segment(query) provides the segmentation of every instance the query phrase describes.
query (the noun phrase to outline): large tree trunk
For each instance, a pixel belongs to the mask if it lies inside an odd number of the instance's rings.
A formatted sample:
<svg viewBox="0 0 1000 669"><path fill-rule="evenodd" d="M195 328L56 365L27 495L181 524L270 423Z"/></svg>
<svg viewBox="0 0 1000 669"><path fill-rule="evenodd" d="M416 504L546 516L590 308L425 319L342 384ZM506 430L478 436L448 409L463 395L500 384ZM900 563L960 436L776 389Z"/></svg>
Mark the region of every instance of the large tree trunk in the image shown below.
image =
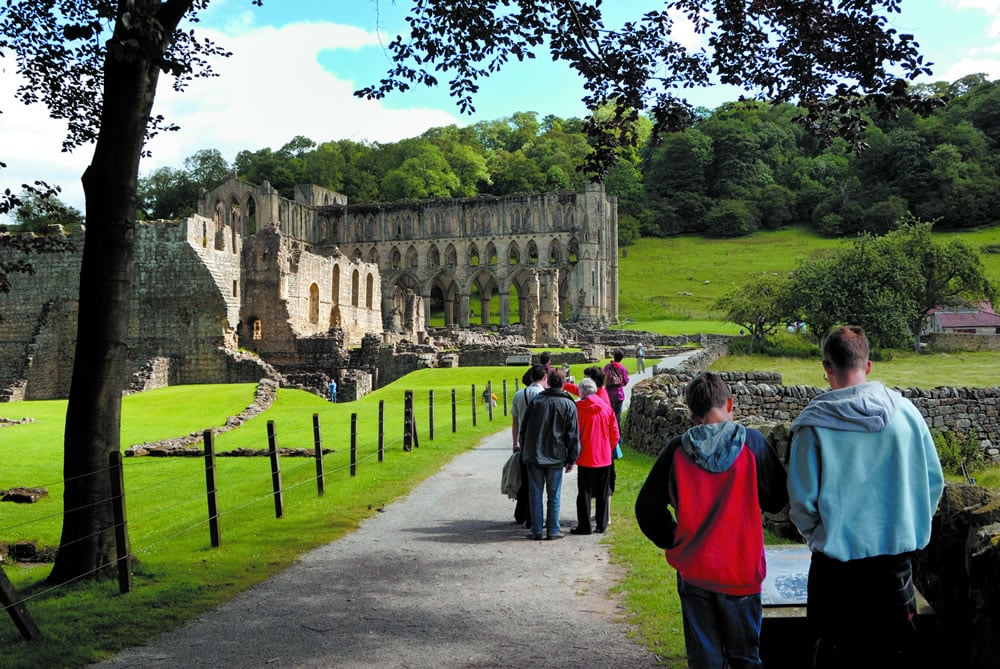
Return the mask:
<svg viewBox="0 0 1000 669"><path fill-rule="evenodd" d="M158 54L163 52L164 44L151 41L140 25L125 31L119 14L115 35L109 43L104 73L104 92L100 131L92 162L83 175L87 224L80 279L79 319L74 365L64 434L64 518L60 547L49 581L59 583L79 578L97 578L114 575L116 554L108 455L120 449L121 398L125 384L131 274L135 240L136 195L139 162L154 99L159 72ZM133 15L154 16L159 1L140 0L132 4ZM161 35L171 35L176 22L165 24ZM129 39L145 48L135 48L124 43Z"/></svg>

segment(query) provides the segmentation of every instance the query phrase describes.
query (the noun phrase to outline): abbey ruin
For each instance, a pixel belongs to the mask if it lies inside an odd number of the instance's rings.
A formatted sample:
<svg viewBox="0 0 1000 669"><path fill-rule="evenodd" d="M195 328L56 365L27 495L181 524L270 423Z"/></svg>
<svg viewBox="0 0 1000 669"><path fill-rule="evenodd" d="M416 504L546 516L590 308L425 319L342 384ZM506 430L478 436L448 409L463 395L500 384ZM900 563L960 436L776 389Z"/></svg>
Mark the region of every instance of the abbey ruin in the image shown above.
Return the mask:
<svg viewBox="0 0 1000 669"><path fill-rule="evenodd" d="M256 381L264 375L283 375L306 387L321 388L326 377L336 378L362 393L376 383L379 365L400 346L432 346L474 331L526 345L551 345L564 341L564 324L600 327L618 321L617 202L594 183L581 193L571 192L349 205L346 196L312 185L296 187L293 200L283 197L266 182L258 186L233 177L200 197L197 214L183 220L138 223L129 330L129 361L132 389L162 385ZM37 273L14 275L12 293L0 297L0 400L67 397L75 348L80 252L32 258ZM81 231L76 246L83 249Z"/></svg>

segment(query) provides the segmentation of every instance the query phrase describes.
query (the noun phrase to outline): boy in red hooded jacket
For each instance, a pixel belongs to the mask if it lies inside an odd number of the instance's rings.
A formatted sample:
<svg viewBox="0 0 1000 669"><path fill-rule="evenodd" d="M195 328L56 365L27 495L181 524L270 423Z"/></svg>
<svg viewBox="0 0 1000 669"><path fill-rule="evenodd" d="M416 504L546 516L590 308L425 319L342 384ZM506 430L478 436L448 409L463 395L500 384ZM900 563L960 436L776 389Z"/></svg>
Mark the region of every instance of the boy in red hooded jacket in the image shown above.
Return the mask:
<svg viewBox="0 0 1000 669"><path fill-rule="evenodd" d="M786 473L776 453L760 432L733 422L733 398L728 385L718 374L706 372L689 381L685 397L694 426L678 437L674 437L660 454L637 497L635 511L640 530L665 552L667 561L676 569L689 667L722 667L724 658L730 667L761 667L759 640L762 620L761 585L766 572L761 511L778 512L787 504Z"/></svg>

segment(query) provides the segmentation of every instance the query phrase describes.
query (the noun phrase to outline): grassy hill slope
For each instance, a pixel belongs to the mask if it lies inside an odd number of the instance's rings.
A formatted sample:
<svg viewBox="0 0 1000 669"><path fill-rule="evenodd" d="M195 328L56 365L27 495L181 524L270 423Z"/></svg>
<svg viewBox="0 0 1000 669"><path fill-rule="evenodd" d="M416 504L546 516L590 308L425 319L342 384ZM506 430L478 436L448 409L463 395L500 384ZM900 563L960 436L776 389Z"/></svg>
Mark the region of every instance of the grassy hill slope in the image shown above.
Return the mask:
<svg viewBox="0 0 1000 669"><path fill-rule="evenodd" d="M630 326L669 334L670 325L661 321L681 321L673 325L678 331L690 333L691 329L683 326L684 321L717 321L721 315L712 311L711 306L719 297L743 284L750 275L766 271L788 272L796 268L800 262L825 251L850 245L851 240L822 238L800 227L775 231L761 231L745 237L729 239L709 239L700 237L644 238L623 251L628 254L619 259L620 302L619 315L621 321L628 319L634 322ZM960 239L979 252L987 275L996 286L1000 288L1000 226L978 231L937 233L941 239ZM711 332L732 333L734 326L716 322Z"/></svg>

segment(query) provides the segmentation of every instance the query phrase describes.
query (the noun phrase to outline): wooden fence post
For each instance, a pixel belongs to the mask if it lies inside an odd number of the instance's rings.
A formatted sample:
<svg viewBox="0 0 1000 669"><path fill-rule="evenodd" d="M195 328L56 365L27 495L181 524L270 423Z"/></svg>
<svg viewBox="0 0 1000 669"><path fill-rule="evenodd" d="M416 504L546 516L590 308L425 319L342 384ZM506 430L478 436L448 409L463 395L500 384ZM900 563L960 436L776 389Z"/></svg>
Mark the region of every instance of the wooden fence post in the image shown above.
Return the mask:
<svg viewBox="0 0 1000 669"><path fill-rule="evenodd" d="M351 433L350 456L350 476L355 478L357 471L357 413L351 413Z"/></svg>
<svg viewBox="0 0 1000 669"><path fill-rule="evenodd" d="M487 400L486 400L488 412L489 421L492 422L494 415L493 397L492 388L492 381L488 381L486 387L486 394Z"/></svg>
<svg viewBox="0 0 1000 669"><path fill-rule="evenodd" d="M457 430L457 400L456 389L453 388L451 391L451 405L452 431L454 434Z"/></svg>
<svg viewBox="0 0 1000 669"><path fill-rule="evenodd" d="M429 393L429 407L428 411L429 427L429 440L433 441L434 437L434 390L430 388Z"/></svg>
<svg viewBox="0 0 1000 669"><path fill-rule="evenodd" d="M314 453L316 470L317 490L318 496L323 496L325 491L323 453L319 414L314 412L313 417L314 449Z"/></svg>
<svg viewBox="0 0 1000 669"><path fill-rule="evenodd" d="M210 430L204 430L203 435L207 497L208 518L210 533L210 540L212 548L218 548L221 544L221 538L217 499L217 489L215 473L214 433Z"/></svg>
<svg viewBox="0 0 1000 669"><path fill-rule="evenodd" d="M40 636L40 632L22 601L17 598L17 594L13 586L8 579L4 571L0 568L0 602L7 611L24 639L29 640Z"/></svg>
<svg viewBox="0 0 1000 669"><path fill-rule="evenodd" d="M112 504L116 544L117 562L116 560L120 593L124 594L130 592L132 587L131 560L131 555L129 539L127 528L127 518L125 506L122 458L121 450L114 450L109 455L109 472L111 479Z"/></svg>
<svg viewBox="0 0 1000 669"><path fill-rule="evenodd" d="M283 497L281 480L279 459L276 441L275 429L273 420L267 421L267 429L272 478L272 483L276 518L283 518Z"/></svg>
<svg viewBox="0 0 1000 669"><path fill-rule="evenodd" d="M378 432L378 462L384 462L384 456L384 400L379 400Z"/></svg>
<svg viewBox="0 0 1000 669"><path fill-rule="evenodd" d="M403 433L403 451L411 451L413 446L412 440L413 432L413 393L410 389L404 392L404 410Z"/></svg>
<svg viewBox="0 0 1000 669"><path fill-rule="evenodd" d="M502 383L503 385L503 413L505 417L508 415L508 386L507 381L505 378Z"/></svg>
<svg viewBox="0 0 1000 669"><path fill-rule="evenodd" d="M471 401L472 413L472 421L473 427L477 426L477 405L476 388L475 384L472 384L471 391L472 403Z"/></svg>

